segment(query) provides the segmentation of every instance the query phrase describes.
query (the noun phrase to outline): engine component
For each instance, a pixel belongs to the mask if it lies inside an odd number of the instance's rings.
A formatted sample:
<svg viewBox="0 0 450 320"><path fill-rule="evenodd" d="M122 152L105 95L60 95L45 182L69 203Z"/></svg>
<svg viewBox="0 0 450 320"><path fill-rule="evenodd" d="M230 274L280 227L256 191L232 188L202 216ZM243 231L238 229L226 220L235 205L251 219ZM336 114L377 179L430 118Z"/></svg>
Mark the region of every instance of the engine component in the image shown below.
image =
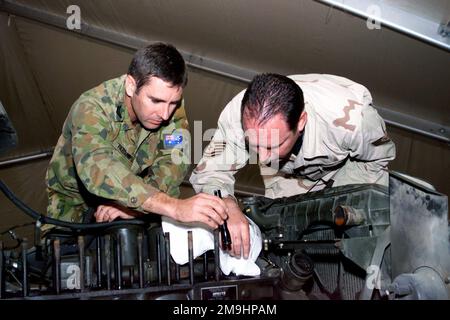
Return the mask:
<svg viewBox="0 0 450 320"><path fill-rule="evenodd" d="M231 244L232 244L231 240L231 236L227 225L227 221L225 220L223 224L224 225L219 225L219 229L221 233L222 244L223 250L231 250ZM214 193L215 196L217 196L222 199L221 191L219 190L215 190Z"/></svg>
<svg viewBox="0 0 450 320"><path fill-rule="evenodd" d="M214 233L214 249L197 258L193 258L192 233L187 233L189 263L178 266L169 255L171 243L169 234L163 235L160 224L154 221L122 221L102 226L63 224L64 229L55 229L48 233L40 251L37 247L28 248L25 239L14 238L18 245L6 249L0 245L0 297L8 299L161 299L342 299L448 299L450 291L448 283L450 242L446 218L448 209L447 198L406 181L398 180L394 173L391 177L390 197L386 188L376 185L348 185L281 199L270 199L257 196L243 199L244 210L259 226L263 235L264 249L257 261L262 273L257 277L224 276L219 267L219 228ZM40 220L41 216L25 206L0 182L0 189L23 210Z"/></svg>
<svg viewBox="0 0 450 320"><path fill-rule="evenodd" d="M443 280L450 276L450 249L448 215L448 197L402 176L391 172L390 179L390 192L391 230L392 270L393 278L404 273L410 273L414 270L424 266L430 267L437 271Z"/></svg>
<svg viewBox="0 0 450 320"><path fill-rule="evenodd" d="M285 290L292 291L297 291L301 290L307 281L312 278L314 268L314 264L313 260L306 255L300 252L298 252L293 254L287 262L283 263L282 272L280 281L281 285Z"/></svg>
<svg viewBox="0 0 450 320"><path fill-rule="evenodd" d="M396 277L393 282L389 287L388 290L393 299L404 300L448 300L449 296L444 282L436 271L428 267L422 267L415 271L414 273L402 274Z"/></svg>
<svg viewBox="0 0 450 320"><path fill-rule="evenodd" d="M331 227L336 225L336 214L343 217L347 224L346 232L352 237L366 237L375 236L383 232L389 224L389 200L388 189L382 186L373 184L359 184L342 186L286 198L272 199L259 196L249 197L242 199L244 211L262 230L269 239L282 238L288 241L295 241L301 239L306 231L316 225ZM327 235L327 240L335 237L334 232ZM358 224L360 228L347 228Z"/></svg>
<svg viewBox="0 0 450 320"><path fill-rule="evenodd" d="M365 222L366 219L364 211L360 209L356 209L350 206L337 205L333 212L333 221L336 226L348 226L359 225Z"/></svg>

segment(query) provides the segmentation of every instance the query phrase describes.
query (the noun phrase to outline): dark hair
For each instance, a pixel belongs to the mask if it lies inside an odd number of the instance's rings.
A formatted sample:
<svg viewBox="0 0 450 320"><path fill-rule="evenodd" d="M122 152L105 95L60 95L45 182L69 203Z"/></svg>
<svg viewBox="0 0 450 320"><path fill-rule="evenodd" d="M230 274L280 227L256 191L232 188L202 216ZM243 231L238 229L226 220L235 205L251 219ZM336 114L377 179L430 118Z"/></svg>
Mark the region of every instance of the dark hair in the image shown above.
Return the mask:
<svg viewBox="0 0 450 320"><path fill-rule="evenodd" d="M274 116L280 114L284 117L290 129L295 130L297 126L300 116L304 108L304 102L303 93L300 87L291 79L282 75L270 73L260 74L255 76L249 85L244 95L241 106L241 113L242 119L245 116L256 120L260 125L265 123Z"/></svg>
<svg viewBox="0 0 450 320"><path fill-rule="evenodd" d="M187 72L185 63L183 57L173 45L159 42L147 46L138 50L135 54L131 62L127 73L134 78L136 82L136 91L138 92L141 87L147 83L150 77L154 76L172 84L172 85L185 87L187 83Z"/></svg>

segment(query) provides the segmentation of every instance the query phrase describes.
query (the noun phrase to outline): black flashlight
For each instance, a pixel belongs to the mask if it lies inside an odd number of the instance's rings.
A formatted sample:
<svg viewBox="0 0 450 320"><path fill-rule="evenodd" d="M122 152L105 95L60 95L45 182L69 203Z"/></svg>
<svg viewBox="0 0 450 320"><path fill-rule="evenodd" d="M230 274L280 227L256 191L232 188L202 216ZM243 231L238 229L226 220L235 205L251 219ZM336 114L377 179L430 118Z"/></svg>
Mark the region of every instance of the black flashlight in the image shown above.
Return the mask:
<svg viewBox="0 0 450 320"><path fill-rule="evenodd" d="M226 219L222 225L219 225L219 229L221 233L222 243L222 249L226 251L227 250L231 250L231 243L232 245L230 233L227 226L227 222ZM219 190L215 190L214 193L215 196L217 196L222 199L221 191Z"/></svg>

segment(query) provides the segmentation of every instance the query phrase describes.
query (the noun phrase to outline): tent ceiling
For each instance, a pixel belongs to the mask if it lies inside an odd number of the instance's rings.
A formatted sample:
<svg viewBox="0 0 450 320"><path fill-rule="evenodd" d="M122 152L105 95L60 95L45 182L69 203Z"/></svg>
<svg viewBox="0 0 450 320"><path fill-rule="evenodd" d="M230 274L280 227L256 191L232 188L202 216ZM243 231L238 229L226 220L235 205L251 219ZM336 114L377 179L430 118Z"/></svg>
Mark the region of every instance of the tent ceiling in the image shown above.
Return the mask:
<svg viewBox="0 0 450 320"><path fill-rule="evenodd" d="M191 64L239 79L248 79L256 72L277 72L286 74L315 72L337 74L351 78L367 86L373 94L375 104L388 123L429 135L444 141L450 141L450 92L447 87L450 82L450 57L449 52L383 27L379 30L368 30L365 20L315 1L304 0L300 1L282 0L275 2L269 0L225 1L202 0L191 2L180 0L154 1L142 1L38 0L4 0L3 4L10 8L19 6L36 9L47 14L47 23L64 27L68 6L74 4L80 7L83 24L81 32L131 48L139 47L145 42L160 40L172 42L185 53L186 58ZM448 9L449 1L422 1L392 1L381 2L414 13L422 12L425 17L432 19L445 19L449 16ZM54 15L60 19L50 21Z"/></svg>

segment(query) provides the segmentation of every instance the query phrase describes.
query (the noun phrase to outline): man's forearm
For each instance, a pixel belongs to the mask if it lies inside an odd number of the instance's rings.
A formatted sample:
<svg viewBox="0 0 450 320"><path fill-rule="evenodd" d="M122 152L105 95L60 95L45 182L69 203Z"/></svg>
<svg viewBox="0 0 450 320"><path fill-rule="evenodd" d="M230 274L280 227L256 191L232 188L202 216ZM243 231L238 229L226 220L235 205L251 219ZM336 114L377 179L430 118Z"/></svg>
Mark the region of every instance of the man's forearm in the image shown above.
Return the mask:
<svg viewBox="0 0 450 320"><path fill-rule="evenodd" d="M233 214L235 212L241 212L241 210L237 201L234 197L230 196L227 197L223 199L229 211L229 212Z"/></svg>
<svg viewBox="0 0 450 320"><path fill-rule="evenodd" d="M176 207L179 200L171 197L166 194L162 192L159 192L149 197L143 204L142 207L145 211L158 214L176 219Z"/></svg>
<svg viewBox="0 0 450 320"><path fill-rule="evenodd" d="M142 206L142 209L146 211L166 216L178 221L187 223L196 222L200 222L209 226L213 229L217 228L227 217L227 208L224 202L219 198L205 193L201 193L187 199L175 199L162 192L158 192L158 193L149 197Z"/></svg>
<svg viewBox="0 0 450 320"><path fill-rule="evenodd" d="M223 199L227 205L229 205L227 204L234 206L232 205L238 206L237 200L232 196L230 195L228 196Z"/></svg>

